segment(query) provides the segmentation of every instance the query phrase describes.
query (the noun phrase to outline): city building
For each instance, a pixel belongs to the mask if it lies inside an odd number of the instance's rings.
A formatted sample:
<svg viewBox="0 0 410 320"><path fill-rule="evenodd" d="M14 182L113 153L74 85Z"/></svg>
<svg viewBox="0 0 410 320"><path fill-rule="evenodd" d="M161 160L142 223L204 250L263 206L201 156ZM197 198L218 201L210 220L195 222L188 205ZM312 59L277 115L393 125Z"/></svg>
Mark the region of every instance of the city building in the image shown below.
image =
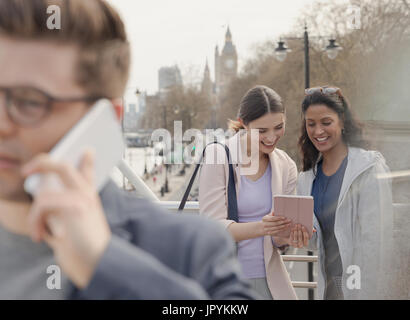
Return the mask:
<svg viewBox="0 0 410 320"><path fill-rule="evenodd" d="M217 128L216 114L220 106L222 98L226 93L231 81L237 77L238 67L238 57L236 48L232 40L232 35L229 26L228 27L225 36L225 42L222 50L220 53L218 45L215 47L214 62L214 69L215 81L212 83L208 60L206 61L201 88L202 92L209 97L211 111L211 118L210 123L206 126L209 128Z"/></svg>
<svg viewBox="0 0 410 320"><path fill-rule="evenodd" d="M168 90L175 86L180 85L182 85L182 77L179 69L177 65L170 67L161 67L158 72L158 78L159 96L160 100L165 99Z"/></svg>
<svg viewBox="0 0 410 320"><path fill-rule="evenodd" d="M217 47L216 45L214 59L215 57L215 90L214 90L217 95L223 95L225 92L229 84L237 75L238 64L238 60L236 48L232 40L232 35L229 26L228 27L225 36L225 42L221 53L219 53L218 45Z"/></svg>
<svg viewBox="0 0 410 320"><path fill-rule="evenodd" d="M212 83L208 61L207 59L206 62L201 88L204 93L214 96L212 100L216 100L225 93L230 82L237 76L238 66L238 60L237 51L232 39L232 35L229 26L228 27L225 36L225 43L220 54L218 44L215 48L214 61L214 69L215 81Z"/></svg>

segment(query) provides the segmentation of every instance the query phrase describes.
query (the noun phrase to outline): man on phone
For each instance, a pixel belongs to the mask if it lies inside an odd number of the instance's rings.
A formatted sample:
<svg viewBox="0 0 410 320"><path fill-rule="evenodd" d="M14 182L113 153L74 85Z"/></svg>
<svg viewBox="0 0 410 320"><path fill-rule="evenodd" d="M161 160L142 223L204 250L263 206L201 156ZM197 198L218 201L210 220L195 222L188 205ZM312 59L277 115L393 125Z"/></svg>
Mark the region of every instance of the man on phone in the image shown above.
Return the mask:
<svg viewBox="0 0 410 320"><path fill-rule="evenodd" d="M122 21L118 15L104 0L39 0L35 1L1 0L0 5L0 294L0 298L47 299L113 299L253 299L253 294L242 278L235 256L233 243L218 226L204 219L164 213L155 205L127 194L110 182L97 195L94 173L94 158L92 152L85 153L79 168L53 161L46 153L82 118L97 99L121 97L127 82L129 67L129 46ZM41 191L32 199L23 189L24 178L36 173L53 173L59 177L65 190ZM51 5L59 6L61 14L61 29L47 29L47 8Z"/></svg>

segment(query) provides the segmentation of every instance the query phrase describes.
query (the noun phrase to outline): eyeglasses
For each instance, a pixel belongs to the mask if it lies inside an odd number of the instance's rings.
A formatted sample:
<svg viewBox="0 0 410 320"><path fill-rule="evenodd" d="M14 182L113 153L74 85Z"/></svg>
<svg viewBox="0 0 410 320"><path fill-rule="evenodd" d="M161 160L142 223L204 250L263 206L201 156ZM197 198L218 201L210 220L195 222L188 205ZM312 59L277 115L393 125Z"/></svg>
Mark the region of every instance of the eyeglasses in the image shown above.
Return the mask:
<svg viewBox="0 0 410 320"><path fill-rule="evenodd" d="M16 124L23 127L30 127L36 125L49 115L55 103L80 102L87 102L91 103L96 101L102 97L83 97L61 98L54 97L39 89L31 87L14 87L12 88L0 87L0 106L5 105L7 114L11 121Z"/></svg>
<svg viewBox="0 0 410 320"><path fill-rule="evenodd" d="M342 97L342 94L340 89L336 87L328 87L324 86L326 87L316 87L305 89L305 95L311 95L317 92L324 94L338 94L339 97Z"/></svg>

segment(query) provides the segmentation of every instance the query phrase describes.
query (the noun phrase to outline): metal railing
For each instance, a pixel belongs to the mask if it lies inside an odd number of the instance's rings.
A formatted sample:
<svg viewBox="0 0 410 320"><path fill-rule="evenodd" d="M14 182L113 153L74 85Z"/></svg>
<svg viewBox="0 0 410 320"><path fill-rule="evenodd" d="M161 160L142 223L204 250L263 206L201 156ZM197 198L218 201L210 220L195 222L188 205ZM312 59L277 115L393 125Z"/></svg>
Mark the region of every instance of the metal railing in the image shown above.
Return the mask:
<svg viewBox="0 0 410 320"><path fill-rule="evenodd" d="M136 174L132 168L123 158L117 166L119 170L128 180L133 186L135 189L136 195L152 201L159 201L159 200L152 190L148 187L140 177Z"/></svg>

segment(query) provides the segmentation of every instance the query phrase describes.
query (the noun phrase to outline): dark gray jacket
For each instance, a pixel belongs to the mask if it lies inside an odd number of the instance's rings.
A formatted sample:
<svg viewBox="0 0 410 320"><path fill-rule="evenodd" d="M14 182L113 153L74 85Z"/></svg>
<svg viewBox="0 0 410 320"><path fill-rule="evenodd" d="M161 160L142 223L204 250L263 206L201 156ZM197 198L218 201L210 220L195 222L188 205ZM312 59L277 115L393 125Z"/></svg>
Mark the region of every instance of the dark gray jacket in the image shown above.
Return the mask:
<svg viewBox="0 0 410 320"><path fill-rule="evenodd" d="M235 253L233 241L222 227L216 223L201 217L167 213L154 204L135 197L119 189L111 180L100 194L107 219L112 229L112 238L97 267L88 287L81 291L73 288L68 298L73 299L219 299L254 299L255 297L248 284L242 277Z"/></svg>

